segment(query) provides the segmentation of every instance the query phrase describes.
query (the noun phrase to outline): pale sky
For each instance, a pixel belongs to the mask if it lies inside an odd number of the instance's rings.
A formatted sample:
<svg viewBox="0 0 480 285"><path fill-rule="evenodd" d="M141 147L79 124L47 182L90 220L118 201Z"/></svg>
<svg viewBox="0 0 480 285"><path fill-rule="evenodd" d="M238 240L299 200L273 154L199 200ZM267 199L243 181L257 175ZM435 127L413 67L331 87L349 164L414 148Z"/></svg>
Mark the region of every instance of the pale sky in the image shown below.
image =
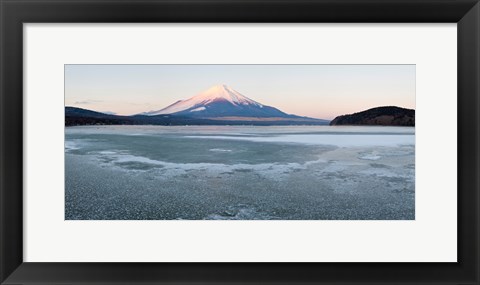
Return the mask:
<svg viewBox="0 0 480 285"><path fill-rule="evenodd" d="M159 110L179 100L192 97L214 85L225 84L247 97L260 103L277 108L286 113L324 119L332 119L337 116L356 112L379 106L396 106L415 109L415 65L65 65L65 105L103 112L110 112L122 115L130 115L153 110Z"/></svg>

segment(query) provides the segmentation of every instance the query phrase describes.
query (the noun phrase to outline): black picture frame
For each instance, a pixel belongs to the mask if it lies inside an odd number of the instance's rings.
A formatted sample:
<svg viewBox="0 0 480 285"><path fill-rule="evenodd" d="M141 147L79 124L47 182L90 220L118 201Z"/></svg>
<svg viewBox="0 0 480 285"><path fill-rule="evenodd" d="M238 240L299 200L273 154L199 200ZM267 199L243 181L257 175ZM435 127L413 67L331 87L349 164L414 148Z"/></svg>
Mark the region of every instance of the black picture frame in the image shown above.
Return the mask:
<svg viewBox="0 0 480 285"><path fill-rule="evenodd" d="M188 283L205 284L215 283L236 284L294 284L298 283L339 284L480 284L479 264L479 191L480 53L480 0L259 0L139 0L99 0L0 0L1 39L0 70L0 204L0 284L184 284ZM366 22L373 23L411 22L430 23L457 23L458 33L458 135L458 262L454 263L33 263L23 262L23 169L25 164L23 151L23 23L91 23L184 22L192 23L199 22L222 23L233 22L256 23Z"/></svg>

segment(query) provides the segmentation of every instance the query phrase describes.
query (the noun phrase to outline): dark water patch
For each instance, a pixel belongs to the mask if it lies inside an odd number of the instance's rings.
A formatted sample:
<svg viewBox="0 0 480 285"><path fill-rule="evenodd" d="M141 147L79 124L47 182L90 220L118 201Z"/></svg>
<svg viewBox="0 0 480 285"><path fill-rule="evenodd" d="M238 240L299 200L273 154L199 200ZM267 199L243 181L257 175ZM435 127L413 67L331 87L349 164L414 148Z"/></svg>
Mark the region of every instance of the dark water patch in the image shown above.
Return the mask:
<svg viewBox="0 0 480 285"><path fill-rule="evenodd" d="M407 179L403 177L384 177L384 180L392 183L398 184L407 183Z"/></svg>
<svg viewBox="0 0 480 285"><path fill-rule="evenodd" d="M137 170L149 170L157 168L162 168L165 166L160 165L144 163L140 162L131 161L129 162L115 162L114 164L117 166L119 166L126 169Z"/></svg>
<svg viewBox="0 0 480 285"><path fill-rule="evenodd" d="M251 169L246 169L242 168L240 169L234 169L235 172L242 172L243 173L250 172L254 171Z"/></svg>
<svg viewBox="0 0 480 285"><path fill-rule="evenodd" d="M390 166L384 164L374 163L370 163L370 166L374 168L390 168Z"/></svg>

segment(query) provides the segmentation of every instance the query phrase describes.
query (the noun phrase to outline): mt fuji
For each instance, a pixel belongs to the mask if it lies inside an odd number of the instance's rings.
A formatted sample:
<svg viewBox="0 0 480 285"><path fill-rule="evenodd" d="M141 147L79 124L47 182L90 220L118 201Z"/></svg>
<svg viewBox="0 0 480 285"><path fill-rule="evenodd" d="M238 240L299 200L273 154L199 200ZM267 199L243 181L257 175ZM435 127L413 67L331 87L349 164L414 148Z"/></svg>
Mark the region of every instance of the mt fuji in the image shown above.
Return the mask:
<svg viewBox="0 0 480 285"><path fill-rule="evenodd" d="M312 119L310 118L302 117L285 113L273 107L262 104L251 99L243 95L237 91L226 85L216 85L197 95L185 100L180 100L160 110L147 112L142 114L150 116L161 115L177 115L187 117L217 119L223 118L243 120L247 118L268 119L278 118L279 119Z"/></svg>
<svg viewBox="0 0 480 285"><path fill-rule="evenodd" d="M178 101L160 110L146 112L134 115L127 116L113 115L76 107L66 106L65 111L66 125L91 125L95 124L128 125L254 125L263 126L286 125L327 125L331 121L326 120L306 117L288 114L276 108L262 104L247 97L225 85L216 85L188 99Z"/></svg>

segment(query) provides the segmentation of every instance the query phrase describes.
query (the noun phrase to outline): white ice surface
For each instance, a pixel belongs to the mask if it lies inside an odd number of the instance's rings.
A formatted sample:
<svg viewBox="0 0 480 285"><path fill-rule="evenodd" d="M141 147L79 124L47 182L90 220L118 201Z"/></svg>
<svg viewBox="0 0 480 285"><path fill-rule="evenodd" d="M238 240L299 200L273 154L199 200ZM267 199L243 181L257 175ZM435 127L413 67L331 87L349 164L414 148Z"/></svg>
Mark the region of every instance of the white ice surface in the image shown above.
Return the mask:
<svg viewBox="0 0 480 285"><path fill-rule="evenodd" d="M308 134L304 135L300 134L290 135L268 136L263 137L259 136L253 137L225 136L185 136L189 138L209 139L232 140L240 140L258 142L269 142L294 143L314 145L332 145L340 147L353 147L357 146L361 147L370 146L388 146L411 145L415 144L415 135L385 135L381 134L377 135L341 135L319 134Z"/></svg>

